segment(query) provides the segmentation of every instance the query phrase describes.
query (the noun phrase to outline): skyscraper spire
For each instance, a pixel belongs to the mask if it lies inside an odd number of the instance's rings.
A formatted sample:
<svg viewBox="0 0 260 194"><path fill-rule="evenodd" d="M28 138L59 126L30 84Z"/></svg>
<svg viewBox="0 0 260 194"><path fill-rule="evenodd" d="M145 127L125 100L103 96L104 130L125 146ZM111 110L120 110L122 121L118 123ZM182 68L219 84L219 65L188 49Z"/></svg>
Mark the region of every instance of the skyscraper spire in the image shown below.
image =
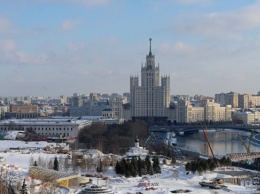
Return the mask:
<svg viewBox="0 0 260 194"><path fill-rule="evenodd" d="M150 43L150 49L149 56L152 56L151 47L151 43L152 39L151 38L149 39Z"/></svg>

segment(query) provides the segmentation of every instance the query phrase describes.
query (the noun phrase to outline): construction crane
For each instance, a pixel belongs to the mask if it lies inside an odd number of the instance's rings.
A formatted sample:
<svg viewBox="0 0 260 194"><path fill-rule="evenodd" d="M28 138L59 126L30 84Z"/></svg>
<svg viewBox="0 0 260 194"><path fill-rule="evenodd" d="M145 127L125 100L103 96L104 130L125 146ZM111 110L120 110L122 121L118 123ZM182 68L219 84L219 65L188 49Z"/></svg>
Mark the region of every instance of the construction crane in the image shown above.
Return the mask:
<svg viewBox="0 0 260 194"><path fill-rule="evenodd" d="M248 146L250 150L251 142L253 135L257 132L253 131L252 130L250 137L248 139Z"/></svg>
<svg viewBox="0 0 260 194"><path fill-rule="evenodd" d="M246 143L242 138L240 133L239 133L234 137L238 136L241 142L245 149L246 149L247 153L250 153L250 146L247 144Z"/></svg>
<svg viewBox="0 0 260 194"><path fill-rule="evenodd" d="M213 157L214 158L215 158L211 145L208 139L208 137L201 122L200 123L201 126L205 137L208 145L210 149L211 153Z"/></svg>
<svg viewBox="0 0 260 194"><path fill-rule="evenodd" d="M245 148L248 154L249 153L251 152L250 148L251 142L250 144L253 135L254 135L255 132L253 131L248 139L248 143L245 142L242 138L240 133L239 133L235 136L234 137L234 138L238 136L240 140L242 143L242 144Z"/></svg>

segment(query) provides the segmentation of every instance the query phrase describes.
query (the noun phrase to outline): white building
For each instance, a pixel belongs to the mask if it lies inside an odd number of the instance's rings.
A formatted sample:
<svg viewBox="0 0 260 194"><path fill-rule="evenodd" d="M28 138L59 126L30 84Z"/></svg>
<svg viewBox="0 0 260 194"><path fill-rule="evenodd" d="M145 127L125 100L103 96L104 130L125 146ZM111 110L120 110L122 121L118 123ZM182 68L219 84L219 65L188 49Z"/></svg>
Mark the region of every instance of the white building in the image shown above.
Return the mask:
<svg viewBox="0 0 260 194"><path fill-rule="evenodd" d="M260 112L256 111L255 112L251 112L247 111L248 112L234 112L233 115L233 120L236 121L242 121L242 123L248 125L252 125L256 124L259 125L260 121Z"/></svg>
<svg viewBox="0 0 260 194"><path fill-rule="evenodd" d="M139 78L136 76L130 76L130 92L131 96L130 100L131 108L131 117L167 117L167 109L170 103L170 77L166 76L161 77L161 84L160 81L160 72L159 65L155 67L155 57L151 51L151 37L150 40L150 51L146 58L146 62L144 67L142 64L141 71L141 86L139 86Z"/></svg>
<svg viewBox="0 0 260 194"><path fill-rule="evenodd" d="M220 104L216 103L215 103L213 99L205 99L207 100L203 100L199 106L193 106L189 101L183 100L178 101L177 105L176 106L173 110L169 109L169 115L168 119L172 121L172 122L176 121L178 123L189 123L203 121L210 121L214 122L219 121L230 121L232 120L231 115L231 105L221 106Z"/></svg>
<svg viewBox="0 0 260 194"><path fill-rule="evenodd" d="M88 120L84 120L61 118L54 118L50 119L23 119L5 120L0 122L0 130L11 130L24 131L29 129L33 129L38 134L49 136L57 135L70 138L74 138L77 137L79 131L86 126L91 125L92 121Z"/></svg>
<svg viewBox="0 0 260 194"><path fill-rule="evenodd" d="M149 152L149 151L144 148L146 147L140 147L139 144L139 140L137 139L135 139L135 143L134 147L131 147L129 151L124 155L127 157L136 157L145 158L147 154L148 156Z"/></svg>
<svg viewBox="0 0 260 194"><path fill-rule="evenodd" d="M232 109L231 105L227 105L222 107L220 104L214 102L214 99L208 99L203 101L204 113L204 120L211 121L230 121L232 120L231 115L231 109Z"/></svg>
<svg viewBox="0 0 260 194"><path fill-rule="evenodd" d="M123 104L126 103L125 97L120 97L122 96L118 97L117 97L112 100L112 104L113 116L115 118L122 119L124 118L123 109Z"/></svg>

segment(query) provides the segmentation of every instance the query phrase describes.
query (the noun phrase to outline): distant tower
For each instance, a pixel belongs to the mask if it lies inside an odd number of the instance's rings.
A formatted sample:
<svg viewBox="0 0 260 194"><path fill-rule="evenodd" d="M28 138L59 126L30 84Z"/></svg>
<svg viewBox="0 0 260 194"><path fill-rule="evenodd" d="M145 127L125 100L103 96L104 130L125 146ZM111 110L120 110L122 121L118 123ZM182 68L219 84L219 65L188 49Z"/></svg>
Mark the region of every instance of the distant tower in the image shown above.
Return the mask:
<svg viewBox="0 0 260 194"><path fill-rule="evenodd" d="M168 76L161 77L161 87L160 84L160 73L159 64L157 67L155 64L155 57L152 53L151 47L151 43L152 39L150 37L150 46L149 53L146 57L146 61L145 65L141 67L141 86L139 86L139 78L136 76L130 76L130 90L131 98L130 100L132 117L167 117L167 109L170 103L170 77Z"/></svg>

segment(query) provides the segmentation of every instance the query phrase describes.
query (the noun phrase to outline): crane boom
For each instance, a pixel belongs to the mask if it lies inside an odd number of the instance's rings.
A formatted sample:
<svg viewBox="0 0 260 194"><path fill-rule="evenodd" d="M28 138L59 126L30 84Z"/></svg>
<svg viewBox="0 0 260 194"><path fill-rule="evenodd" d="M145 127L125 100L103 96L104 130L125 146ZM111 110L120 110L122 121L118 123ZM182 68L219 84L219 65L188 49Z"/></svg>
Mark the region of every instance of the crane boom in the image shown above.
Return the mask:
<svg viewBox="0 0 260 194"><path fill-rule="evenodd" d="M252 131L250 137L248 139L248 146L249 150L251 150L250 145L251 147L251 142L252 138L255 133L255 131Z"/></svg>
<svg viewBox="0 0 260 194"><path fill-rule="evenodd" d="M242 144L245 148L248 154L249 152L250 154L250 148L245 142L242 138L239 132L236 136L238 136L240 139Z"/></svg>
<svg viewBox="0 0 260 194"><path fill-rule="evenodd" d="M215 158L212 148L208 139L207 134L206 134L203 126L201 122L200 123L201 126L205 137L209 147L212 155L213 157L214 158Z"/></svg>

